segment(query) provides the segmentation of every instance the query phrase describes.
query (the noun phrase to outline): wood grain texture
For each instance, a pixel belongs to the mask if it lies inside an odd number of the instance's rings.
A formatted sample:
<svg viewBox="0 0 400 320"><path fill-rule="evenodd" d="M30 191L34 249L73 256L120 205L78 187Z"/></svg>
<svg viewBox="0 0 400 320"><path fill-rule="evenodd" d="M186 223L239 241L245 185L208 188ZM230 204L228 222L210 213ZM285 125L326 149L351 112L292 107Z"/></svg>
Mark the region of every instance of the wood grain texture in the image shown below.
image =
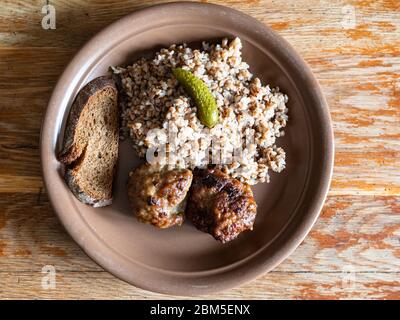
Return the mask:
<svg viewBox="0 0 400 320"><path fill-rule="evenodd" d="M277 31L296 48L312 68L321 85L330 107L334 127L336 148L334 175L329 197L322 214L309 236L293 255L272 272L245 286L206 298L307 298L371 298L400 299L400 293L400 34L400 2L395 0L349 0L343 1L309 0L287 1L229 0L213 2L230 6L251 15ZM43 30L41 25L43 1L8 1L0 0L0 275L0 298L176 298L143 291L126 284L104 271L87 257L62 229L49 204L41 179L39 153L39 141L41 121L53 87L63 69L82 44L102 28L124 15L139 8L164 1L99 1L66 0L48 1L56 8L57 30ZM57 287L53 290L41 289L42 269L43 265L55 265L57 273ZM355 26L346 28L346 7L355 11Z"/></svg>

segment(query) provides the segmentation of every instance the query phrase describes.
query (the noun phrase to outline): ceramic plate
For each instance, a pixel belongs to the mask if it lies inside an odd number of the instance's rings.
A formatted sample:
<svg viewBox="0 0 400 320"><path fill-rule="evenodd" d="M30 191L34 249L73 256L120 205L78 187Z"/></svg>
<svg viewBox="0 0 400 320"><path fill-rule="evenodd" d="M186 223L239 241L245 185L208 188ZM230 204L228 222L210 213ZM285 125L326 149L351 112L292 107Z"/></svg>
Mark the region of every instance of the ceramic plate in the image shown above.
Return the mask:
<svg viewBox="0 0 400 320"><path fill-rule="evenodd" d="M318 84L308 66L289 44L275 32L253 18L232 9L216 5L195 3L171 3L152 7L137 11L117 21L99 33L82 48L66 68L53 92L43 124L41 142L41 151L43 174L46 188L55 211L68 232L90 257L105 269L120 278L136 286L153 291L181 295L194 295L212 293L237 286L268 272L286 258L302 241L319 215L329 187L333 163L333 138L328 107ZM56 158L64 133L64 128L70 107L78 91L93 78L106 74L110 65L131 64L136 58L172 44L185 42L190 43L236 36L242 39L244 60L250 65L250 71L264 83L279 88L289 96L289 119L285 137L278 139L278 145L283 146L287 154L287 168L281 174L272 174L270 183L259 184L253 188L258 206L258 213L253 231L244 233L231 243L223 244L216 241L208 234L200 232L187 222L183 226L162 230L138 222L129 209L125 186L129 171L139 163L128 140L120 145L118 171L115 184L113 205L102 208L93 208L77 201L67 187L62 176L62 167Z"/></svg>

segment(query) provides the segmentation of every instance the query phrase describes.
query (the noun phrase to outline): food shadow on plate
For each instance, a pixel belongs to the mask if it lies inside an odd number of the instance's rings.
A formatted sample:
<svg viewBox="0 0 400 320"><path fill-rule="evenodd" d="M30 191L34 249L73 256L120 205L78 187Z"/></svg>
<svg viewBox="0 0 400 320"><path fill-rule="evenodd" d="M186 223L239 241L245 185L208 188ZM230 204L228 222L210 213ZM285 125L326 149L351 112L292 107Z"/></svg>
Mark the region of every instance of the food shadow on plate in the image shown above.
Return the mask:
<svg viewBox="0 0 400 320"><path fill-rule="evenodd" d="M118 213L132 217L136 220L132 211L130 208L129 202L127 194L127 185L129 177L129 173L134 169L140 165L146 162L145 159L139 158L133 148L131 140L127 138L119 142L119 152L115 176L113 186L113 202L112 206Z"/></svg>

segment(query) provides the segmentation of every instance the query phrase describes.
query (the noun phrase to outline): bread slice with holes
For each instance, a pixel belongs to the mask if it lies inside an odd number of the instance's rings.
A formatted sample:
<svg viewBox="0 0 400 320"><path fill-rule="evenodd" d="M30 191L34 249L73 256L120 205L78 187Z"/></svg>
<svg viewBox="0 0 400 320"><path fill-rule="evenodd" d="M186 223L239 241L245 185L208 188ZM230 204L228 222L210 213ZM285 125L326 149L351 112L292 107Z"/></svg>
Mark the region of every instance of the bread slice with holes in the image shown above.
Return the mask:
<svg viewBox="0 0 400 320"><path fill-rule="evenodd" d="M59 161L66 165L65 179L73 194L82 202L97 207L105 206L112 203L112 186L118 155L119 131L119 116L117 100L118 92L114 81L111 77L105 76L96 78L87 84L78 94L71 108L67 122L62 151L58 157Z"/></svg>

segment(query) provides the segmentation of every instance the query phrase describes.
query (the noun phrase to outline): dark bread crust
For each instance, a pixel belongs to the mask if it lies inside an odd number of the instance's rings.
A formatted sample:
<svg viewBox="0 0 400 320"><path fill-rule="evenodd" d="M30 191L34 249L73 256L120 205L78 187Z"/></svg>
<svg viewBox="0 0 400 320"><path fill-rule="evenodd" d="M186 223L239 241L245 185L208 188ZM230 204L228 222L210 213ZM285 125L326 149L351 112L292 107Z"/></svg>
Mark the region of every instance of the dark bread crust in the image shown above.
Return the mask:
<svg viewBox="0 0 400 320"><path fill-rule="evenodd" d="M96 78L87 84L80 90L73 103L68 118L64 137L63 148L58 156L58 160L65 164L70 164L76 160L80 156L83 151L75 142L76 129L82 112L88 102L97 92L109 87L117 92L117 88L115 82L111 76L102 76L97 78Z"/></svg>
<svg viewBox="0 0 400 320"><path fill-rule="evenodd" d="M115 81L109 76L103 76L94 79L82 88L75 99L71 107L66 126L62 151L58 154L58 160L62 163L66 165L65 175L65 179L68 186L77 199L84 203L97 207L108 205L112 203L112 197L103 198L98 198L91 196L86 192L84 187L80 183L77 177L77 174L85 158L86 145L77 142L77 129L84 110L91 100L95 98L96 94L106 89L110 90L116 98L118 93ZM117 100L115 100L115 108L118 108ZM116 130L118 131L118 120L115 126L117 126ZM113 173L115 173L115 163L113 169Z"/></svg>

